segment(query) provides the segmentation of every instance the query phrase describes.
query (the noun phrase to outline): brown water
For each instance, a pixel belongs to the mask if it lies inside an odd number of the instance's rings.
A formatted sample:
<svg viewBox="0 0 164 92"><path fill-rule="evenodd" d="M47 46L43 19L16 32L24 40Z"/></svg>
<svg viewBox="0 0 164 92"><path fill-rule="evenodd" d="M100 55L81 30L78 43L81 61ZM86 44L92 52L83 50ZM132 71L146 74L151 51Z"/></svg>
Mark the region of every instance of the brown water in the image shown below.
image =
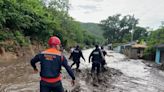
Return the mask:
<svg viewBox="0 0 164 92"><path fill-rule="evenodd" d="M142 61L143 60L139 60L127 59L124 55L110 51L107 53L114 56L115 57L106 57L108 70L105 72L101 73L100 77L99 78L91 76L90 71L91 64L87 63L89 62L83 62L81 59L81 67L80 65L81 72L78 72L74 70L76 77L76 84L73 88L70 83L71 79L70 78L66 72L64 68L62 71L63 77L62 83L63 82L64 87L67 91L74 92L164 92L164 87L163 89L164 81L164 72L154 68L146 66ZM29 61L31 57L26 57L28 58L21 58L21 59L9 62L0 62L0 92L39 92L39 74L34 74L30 65ZM86 59L86 61L89 55L92 50L90 48L89 50L84 50L83 52Z"/></svg>

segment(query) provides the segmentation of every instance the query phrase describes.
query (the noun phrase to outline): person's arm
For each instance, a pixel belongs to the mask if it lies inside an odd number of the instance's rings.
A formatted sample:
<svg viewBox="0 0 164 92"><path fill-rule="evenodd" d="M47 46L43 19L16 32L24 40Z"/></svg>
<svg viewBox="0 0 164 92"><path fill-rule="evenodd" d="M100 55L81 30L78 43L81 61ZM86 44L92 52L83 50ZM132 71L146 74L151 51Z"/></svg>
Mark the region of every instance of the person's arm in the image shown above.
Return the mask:
<svg viewBox="0 0 164 92"><path fill-rule="evenodd" d="M92 51L89 57L89 64L91 61L90 60L93 54L93 51Z"/></svg>
<svg viewBox="0 0 164 92"><path fill-rule="evenodd" d="M83 55L82 51L80 51L81 56L85 62L85 59Z"/></svg>
<svg viewBox="0 0 164 92"><path fill-rule="evenodd" d="M39 58L39 54L37 55L33 58L31 60L31 66L33 67L34 71L38 71L37 66L36 68L36 63L40 61Z"/></svg>
<svg viewBox="0 0 164 92"><path fill-rule="evenodd" d="M63 56L62 66L66 69L69 75L71 76L72 80L75 80L75 77L73 72L71 68L68 64L67 59Z"/></svg>
<svg viewBox="0 0 164 92"><path fill-rule="evenodd" d="M99 49L100 57L103 59L101 60L105 60L105 58L102 51L100 50Z"/></svg>
<svg viewBox="0 0 164 92"><path fill-rule="evenodd" d="M73 56L73 52L72 52L69 58L70 60Z"/></svg>
<svg viewBox="0 0 164 92"><path fill-rule="evenodd" d="M107 53L104 49L104 56L108 55L107 54Z"/></svg>
<svg viewBox="0 0 164 92"><path fill-rule="evenodd" d="M115 57L112 55L110 55L106 53L108 52L104 51L105 55L109 57Z"/></svg>

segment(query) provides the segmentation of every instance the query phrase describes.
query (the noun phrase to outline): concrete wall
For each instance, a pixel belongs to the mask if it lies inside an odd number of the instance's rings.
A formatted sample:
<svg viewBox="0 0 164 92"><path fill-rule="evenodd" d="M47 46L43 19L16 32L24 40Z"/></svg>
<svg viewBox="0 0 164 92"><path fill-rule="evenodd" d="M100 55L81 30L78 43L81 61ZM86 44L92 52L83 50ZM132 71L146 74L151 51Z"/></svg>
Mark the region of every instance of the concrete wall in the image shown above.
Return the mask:
<svg viewBox="0 0 164 92"><path fill-rule="evenodd" d="M156 50L156 56L155 61L157 64L164 63L164 49L159 49L158 47Z"/></svg>
<svg viewBox="0 0 164 92"><path fill-rule="evenodd" d="M138 48L127 48L123 50L123 54L124 54L130 58L135 59L142 58L143 57L144 49Z"/></svg>
<svg viewBox="0 0 164 92"><path fill-rule="evenodd" d="M161 55L160 62L164 64L164 51L161 51Z"/></svg>

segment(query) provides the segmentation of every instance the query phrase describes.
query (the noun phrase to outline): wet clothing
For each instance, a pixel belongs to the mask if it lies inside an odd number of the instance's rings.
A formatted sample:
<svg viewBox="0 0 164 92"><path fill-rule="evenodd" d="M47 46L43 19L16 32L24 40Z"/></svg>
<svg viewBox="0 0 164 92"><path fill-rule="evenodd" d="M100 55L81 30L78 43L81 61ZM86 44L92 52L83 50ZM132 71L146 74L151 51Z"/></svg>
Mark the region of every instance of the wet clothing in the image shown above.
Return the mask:
<svg viewBox="0 0 164 92"><path fill-rule="evenodd" d="M79 69L80 65L80 61L74 61L71 65L72 68L74 64L75 65L76 63L76 69Z"/></svg>
<svg viewBox="0 0 164 92"><path fill-rule="evenodd" d="M59 81L55 83L49 83L41 80L40 83L40 92L64 92L64 89L62 85L61 81Z"/></svg>
<svg viewBox="0 0 164 92"><path fill-rule="evenodd" d="M102 59L101 65L102 63L102 68L104 68L104 66L106 63L105 59ZM107 53L104 49L101 49L102 53L103 53L104 57L108 54Z"/></svg>
<svg viewBox="0 0 164 92"><path fill-rule="evenodd" d="M89 63L91 58L92 58L92 65L91 72L94 73L95 69L97 71L97 75L99 75L100 71L100 68L102 59L103 59L101 50L97 48L98 49L93 50L90 55L89 58Z"/></svg>
<svg viewBox="0 0 164 92"><path fill-rule="evenodd" d="M71 59L72 57L73 60L73 64L72 62L71 68L75 63L77 67L76 69L79 69L80 64L80 60L81 56L85 61L85 58L84 58L81 50L76 48L77 49L74 49L69 58Z"/></svg>
<svg viewBox="0 0 164 92"><path fill-rule="evenodd" d="M38 62L40 62L41 66L40 77L41 75L41 81L44 81L46 83L50 83L46 85L54 84L61 81L61 68L63 65L73 80L75 80L75 77L73 72L68 64L66 59L65 56L62 55L61 52L54 48L49 48L51 49L48 49L38 54L31 60L31 64L35 71L37 69L36 64ZM43 92L54 92L52 91L40 91ZM43 90L43 85L42 88Z"/></svg>
<svg viewBox="0 0 164 92"><path fill-rule="evenodd" d="M89 61L92 56L92 62L96 61L97 62L101 62L101 61L103 57L102 58L102 53L100 49L96 49L92 51L89 57Z"/></svg>
<svg viewBox="0 0 164 92"><path fill-rule="evenodd" d="M107 52L103 49L101 49L102 52L105 57L107 54Z"/></svg>
<svg viewBox="0 0 164 92"><path fill-rule="evenodd" d="M99 62L92 62L91 74L92 73L94 73L96 69L96 73L97 75L98 76L100 72L101 63Z"/></svg>

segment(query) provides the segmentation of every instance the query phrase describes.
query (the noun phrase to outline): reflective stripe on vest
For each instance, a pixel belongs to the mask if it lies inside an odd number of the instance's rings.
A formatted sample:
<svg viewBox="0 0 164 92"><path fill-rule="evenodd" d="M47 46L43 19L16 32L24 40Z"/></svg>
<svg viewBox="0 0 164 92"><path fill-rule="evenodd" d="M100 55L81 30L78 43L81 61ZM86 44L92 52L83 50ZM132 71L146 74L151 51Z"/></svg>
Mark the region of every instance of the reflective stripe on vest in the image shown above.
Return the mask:
<svg viewBox="0 0 164 92"><path fill-rule="evenodd" d="M56 78L47 78L41 77L41 80L45 81L49 83L55 83L61 80L62 78L61 74Z"/></svg>

